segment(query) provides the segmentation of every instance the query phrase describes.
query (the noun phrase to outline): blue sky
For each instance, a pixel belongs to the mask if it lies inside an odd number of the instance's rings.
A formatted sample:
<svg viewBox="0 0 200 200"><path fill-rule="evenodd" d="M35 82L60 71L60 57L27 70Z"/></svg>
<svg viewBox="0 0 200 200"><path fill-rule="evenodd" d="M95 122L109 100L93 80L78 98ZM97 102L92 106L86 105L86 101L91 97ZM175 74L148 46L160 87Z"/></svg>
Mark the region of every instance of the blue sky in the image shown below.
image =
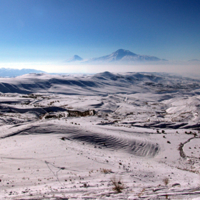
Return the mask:
<svg viewBox="0 0 200 200"><path fill-rule="evenodd" d="M174 61L195 59L200 59L200 0L0 0L0 62L5 63L36 62L41 63L62 62L76 54L84 58L88 58L97 57L109 54L120 48L126 49L138 54L150 55Z"/></svg>

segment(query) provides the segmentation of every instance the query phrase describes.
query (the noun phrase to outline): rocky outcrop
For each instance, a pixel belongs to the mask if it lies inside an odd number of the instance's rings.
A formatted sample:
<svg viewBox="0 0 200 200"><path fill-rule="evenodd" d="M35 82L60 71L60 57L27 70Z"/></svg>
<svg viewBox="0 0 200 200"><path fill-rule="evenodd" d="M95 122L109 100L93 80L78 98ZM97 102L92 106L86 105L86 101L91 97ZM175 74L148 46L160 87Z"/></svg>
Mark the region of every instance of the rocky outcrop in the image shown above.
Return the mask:
<svg viewBox="0 0 200 200"><path fill-rule="evenodd" d="M95 113L95 110L89 110L81 112L82 111L72 110L67 110L68 114L68 117L80 117L91 116L95 115L96 111Z"/></svg>

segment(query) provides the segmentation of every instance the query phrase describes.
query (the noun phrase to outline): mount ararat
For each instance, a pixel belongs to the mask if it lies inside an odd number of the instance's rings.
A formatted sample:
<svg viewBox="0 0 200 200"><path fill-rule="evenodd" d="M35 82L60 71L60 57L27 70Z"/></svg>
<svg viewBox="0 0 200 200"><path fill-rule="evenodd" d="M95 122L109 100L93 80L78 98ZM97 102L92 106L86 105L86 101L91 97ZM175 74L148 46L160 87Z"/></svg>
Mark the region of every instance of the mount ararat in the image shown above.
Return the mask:
<svg viewBox="0 0 200 200"><path fill-rule="evenodd" d="M128 50L122 49L118 49L118 50L108 55L103 56L89 59L87 60L81 60L79 56L75 55L74 54L73 59L68 59L71 61L69 62L76 61L82 61L83 63L104 62L102 63L109 62L136 62L153 61L166 61L168 60L158 58L158 57L153 56L143 55L136 54Z"/></svg>

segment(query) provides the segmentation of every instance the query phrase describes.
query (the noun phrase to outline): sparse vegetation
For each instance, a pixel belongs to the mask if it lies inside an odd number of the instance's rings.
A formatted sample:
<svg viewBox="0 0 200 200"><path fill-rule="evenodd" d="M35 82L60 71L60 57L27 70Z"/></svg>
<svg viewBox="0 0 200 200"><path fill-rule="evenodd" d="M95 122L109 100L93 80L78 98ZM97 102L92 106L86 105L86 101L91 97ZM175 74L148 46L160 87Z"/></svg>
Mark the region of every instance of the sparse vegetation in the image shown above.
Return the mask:
<svg viewBox="0 0 200 200"><path fill-rule="evenodd" d="M111 181L113 185L113 190L117 192L117 193L121 193L122 191L125 187L121 180L120 179L116 179L116 177L113 177L111 180Z"/></svg>
<svg viewBox="0 0 200 200"><path fill-rule="evenodd" d="M169 177L168 179L167 177L163 179L163 181L166 187L169 183Z"/></svg>
<svg viewBox="0 0 200 200"><path fill-rule="evenodd" d="M110 169L106 169L104 168L99 170L101 171L101 172L105 174L113 173L114 172Z"/></svg>
<svg viewBox="0 0 200 200"><path fill-rule="evenodd" d="M144 192L145 192L145 188L144 187L138 195L138 197L141 197Z"/></svg>

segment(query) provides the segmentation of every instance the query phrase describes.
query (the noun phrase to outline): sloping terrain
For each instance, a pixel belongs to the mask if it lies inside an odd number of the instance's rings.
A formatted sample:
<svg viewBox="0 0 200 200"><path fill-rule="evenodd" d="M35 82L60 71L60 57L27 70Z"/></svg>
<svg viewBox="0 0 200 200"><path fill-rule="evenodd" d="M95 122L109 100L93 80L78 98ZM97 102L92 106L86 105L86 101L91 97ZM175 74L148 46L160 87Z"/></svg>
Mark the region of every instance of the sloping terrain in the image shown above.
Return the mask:
<svg viewBox="0 0 200 200"><path fill-rule="evenodd" d="M200 148L199 144L200 84L199 80L165 74L151 73L131 73L115 74L106 72L89 76L74 76L39 74L31 74L13 78L0 78L0 85L0 166L1 170L0 175L1 199L117 199L190 199L200 197L199 180ZM121 191L116 189L117 183Z"/></svg>

